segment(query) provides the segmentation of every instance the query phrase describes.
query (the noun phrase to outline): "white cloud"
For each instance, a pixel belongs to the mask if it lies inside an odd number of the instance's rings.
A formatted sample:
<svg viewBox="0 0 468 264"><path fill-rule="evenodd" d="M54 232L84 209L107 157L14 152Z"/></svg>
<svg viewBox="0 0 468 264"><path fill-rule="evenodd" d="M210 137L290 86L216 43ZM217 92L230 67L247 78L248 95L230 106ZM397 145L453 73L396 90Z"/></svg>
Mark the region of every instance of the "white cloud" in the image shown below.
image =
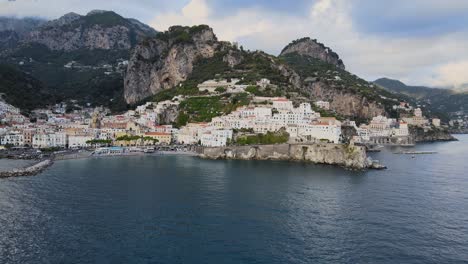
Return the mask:
<svg viewBox="0 0 468 264"><path fill-rule="evenodd" d="M437 86L443 86L449 84L453 85L456 89L464 85L468 84L468 74L467 76L468 68L468 60L463 60L465 61L460 61L446 64L436 67L434 76L429 81Z"/></svg>
<svg viewBox="0 0 468 264"><path fill-rule="evenodd" d="M401 79L411 84L440 85L455 85L463 81L458 72L454 75L451 69L468 69L465 64L453 64L453 62L462 59L468 59L468 49L460 43L467 43L468 39L464 33L460 33L431 37L407 38L372 35L359 32L353 24L351 13L351 2L344 0L318 0L311 4L309 15L305 17L299 17L277 13L258 8L248 8L240 9L232 14L221 17L215 16L205 0L193 0L180 11L157 15L151 23L154 27L161 29L167 28L172 25L184 25L209 24L221 40L238 41L246 47L252 49L262 49L268 52L276 54L288 43L294 39L306 36L315 38L331 47L342 57L348 70L370 80L384 76ZM428 76L438 76L433 78Z"/></svg>

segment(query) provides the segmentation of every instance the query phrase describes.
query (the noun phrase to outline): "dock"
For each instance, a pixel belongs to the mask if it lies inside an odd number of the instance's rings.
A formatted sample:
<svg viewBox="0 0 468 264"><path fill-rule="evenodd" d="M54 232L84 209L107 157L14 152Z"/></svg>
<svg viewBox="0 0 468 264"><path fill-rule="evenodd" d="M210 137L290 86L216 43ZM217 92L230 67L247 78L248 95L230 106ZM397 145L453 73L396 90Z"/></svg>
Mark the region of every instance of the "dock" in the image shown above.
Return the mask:
<svg viewBox="0 0 468 264"><path fill-rule="evenodd" d="M399 152L395 152L394 154L398 154L415 155L420 155L433 154L437 154L437 152L435 151L403 151Z"/></svg>

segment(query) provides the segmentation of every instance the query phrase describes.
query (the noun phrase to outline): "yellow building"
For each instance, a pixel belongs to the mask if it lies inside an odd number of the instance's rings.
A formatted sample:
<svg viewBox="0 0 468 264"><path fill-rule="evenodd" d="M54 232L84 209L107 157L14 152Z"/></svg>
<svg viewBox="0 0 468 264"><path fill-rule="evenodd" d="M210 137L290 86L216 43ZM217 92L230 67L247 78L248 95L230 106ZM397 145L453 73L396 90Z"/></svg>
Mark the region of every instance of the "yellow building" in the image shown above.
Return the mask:
<svg viewBox="0 0 468 264"><path fill-rule="evenodd" d="M172 135L170 133L154 132L148 132L143 135L146 137L150 137L154 139L158 140L158 144L170 144L172 139Z"/></svg>

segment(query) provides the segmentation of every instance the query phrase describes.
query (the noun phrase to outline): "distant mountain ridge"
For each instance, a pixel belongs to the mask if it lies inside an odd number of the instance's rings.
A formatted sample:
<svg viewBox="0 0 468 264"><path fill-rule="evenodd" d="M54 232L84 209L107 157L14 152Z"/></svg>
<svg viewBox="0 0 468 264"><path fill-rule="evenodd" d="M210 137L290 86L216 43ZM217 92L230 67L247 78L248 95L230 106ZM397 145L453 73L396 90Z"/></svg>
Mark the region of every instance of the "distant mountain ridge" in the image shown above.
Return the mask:
<svg viewBox="0 0 468 264"><path fill-rule="evenodd" d="M398 80L386 78L381 78L374 81L374 83L392 92L401 93L418 100L422 103L427 104L435 111L446 113L451 113L459 111L468 111L468 93L462 89L451 89L433 88L422 86L409 86Z"/></svg>
<svg viewBox="0 0 468 264"><path fill-rule="evenodd" d="M130 50L140 42L157 34L156 30L135 19L125 18L112 11L94 10L83 16L72 12L52 21L29 18L0 18L0 62L28 74L42 83L42 90L54 95L59 100L65 100L74 99L83 104L103 105L111 107L123 101L123 73L126 67L126 62L129 58Z"/></svg>

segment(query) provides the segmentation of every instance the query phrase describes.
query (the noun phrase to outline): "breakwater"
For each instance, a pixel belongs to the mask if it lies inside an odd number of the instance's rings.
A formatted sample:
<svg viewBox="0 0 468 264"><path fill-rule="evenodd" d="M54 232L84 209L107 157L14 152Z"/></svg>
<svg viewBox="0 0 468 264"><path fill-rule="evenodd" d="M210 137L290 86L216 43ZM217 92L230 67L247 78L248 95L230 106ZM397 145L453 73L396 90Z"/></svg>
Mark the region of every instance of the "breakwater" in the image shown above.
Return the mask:
<svg viewBox="0 0 468 264"><path fill-rule="evenodd" d="M384 167L371 160L367 156L365 147L352 145L321 143L315 143L313 144L288 144L266 145L233 146L221 147L206 147L200 150L200 157L210 159L229 159L252 160L279 160L302 161L320 164L336 165L348 168L357 169L375 168L380 169Z"/></svg>
<svg viewBox="0 0 468 264"><path fill-rule="evenodd" d="M16 177L25 176L32 176L37 174L41 172L48 167L54 163L51 159L47 159L39 162L33 165L26 167L27 168L14 169L7 171L0 172L0 178Z"/></svg>

